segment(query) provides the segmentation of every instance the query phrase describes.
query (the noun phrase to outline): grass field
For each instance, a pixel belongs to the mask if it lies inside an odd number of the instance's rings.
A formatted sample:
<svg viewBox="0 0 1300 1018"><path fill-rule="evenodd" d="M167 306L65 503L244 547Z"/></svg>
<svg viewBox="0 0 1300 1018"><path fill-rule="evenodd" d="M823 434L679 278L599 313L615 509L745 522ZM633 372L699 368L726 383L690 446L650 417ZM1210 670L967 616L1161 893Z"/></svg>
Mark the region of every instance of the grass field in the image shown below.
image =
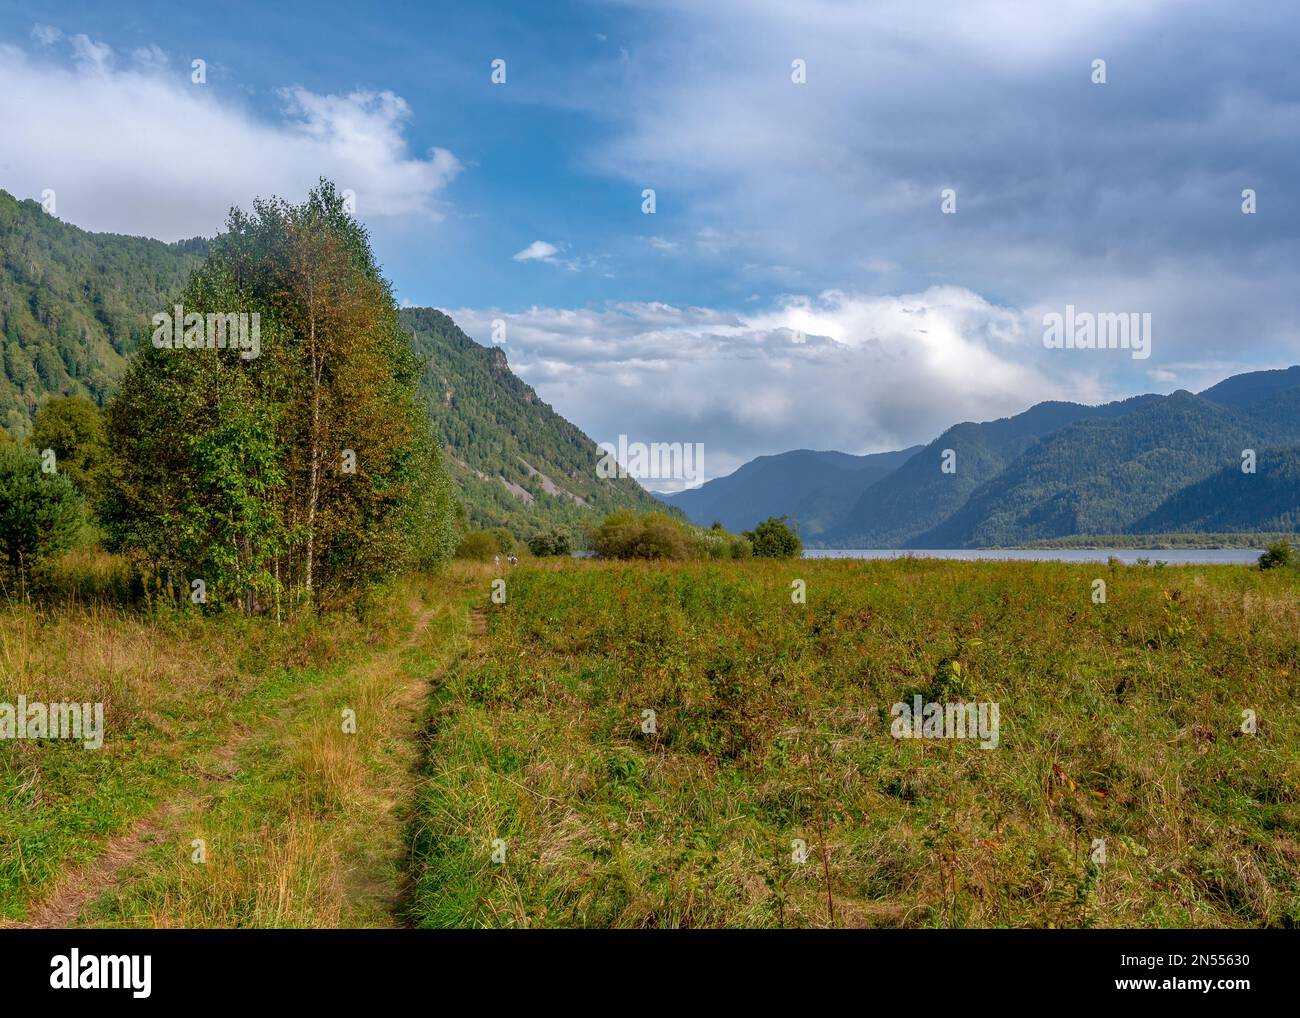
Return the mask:
<svg viewBox="0 0 1300 1018"><path fill-rule="evenodd" d="M1300 578L1295 570L902 560L643 565L532 561L506 574L505 604L490 599L495 567L459 564L446 576L412 577L375 599L362 617L336 615L279 627L270 621L110 607L94 598L115 585L103 562L70 604L0 607L0 699L103 701L108 728L103 750L52 741L0 741L0 922L66 926L1300 926ZM968 739L894 739L890 707L913 698L999 704L997 748ZM1106 603L1093 603L1095 579L1106 581ZM793 580L803 580L807 603L793 603Z"/></svg>
<svg viewBox="0 0 1300 1018"><path fill-rule="evenodd" d="M505 605L488 601L488 574L480 580L487 633L440 690L419 817L414 919L428 926L1300 926L1300 605L1296 577L1234 567L1143 568L1056 564L901 560L622 567L580 563L510 576ZM1000 743L892 738L890 706L919 692L928 700L998 702ZM791 603L795 579L806 581L806 604ZM1093 603L1093 580L1106 580L1106 603ZM1244 710L1255 711L1257 733L1242 733ZM655 733L642 731L646 710L655 711Z"/></svg>

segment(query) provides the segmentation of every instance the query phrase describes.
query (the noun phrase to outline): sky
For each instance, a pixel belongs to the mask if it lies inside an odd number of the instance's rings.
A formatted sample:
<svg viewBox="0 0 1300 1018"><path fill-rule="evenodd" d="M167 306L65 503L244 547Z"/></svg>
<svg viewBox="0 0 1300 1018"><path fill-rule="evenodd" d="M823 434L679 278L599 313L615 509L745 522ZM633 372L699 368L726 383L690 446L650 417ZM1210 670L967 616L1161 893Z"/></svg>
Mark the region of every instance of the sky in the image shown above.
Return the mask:
<svg viewBox="0 0 1300 1018"><path fill-rule="evenodd" d="M0 187L23 199L54 191L58 217L84 228L175 239L219 232L228 209L271 194L298 201L321 175L352 192L383 269L402 304L440 307L485 346L501 321L511 368L596 441L699 442L710 479L754 457L802 447L868 453L929 441L954 422L1004 417L1048 398L1097 403L1145 392L1197 391L1232 373L1300 363L1300 11L1292 2L1205 0L979 0L513 3L31 3L0 0ZM1047 348L1044 322L1070 305L1083 314L1150 314L1149 357L1128 349Z"/></svg>

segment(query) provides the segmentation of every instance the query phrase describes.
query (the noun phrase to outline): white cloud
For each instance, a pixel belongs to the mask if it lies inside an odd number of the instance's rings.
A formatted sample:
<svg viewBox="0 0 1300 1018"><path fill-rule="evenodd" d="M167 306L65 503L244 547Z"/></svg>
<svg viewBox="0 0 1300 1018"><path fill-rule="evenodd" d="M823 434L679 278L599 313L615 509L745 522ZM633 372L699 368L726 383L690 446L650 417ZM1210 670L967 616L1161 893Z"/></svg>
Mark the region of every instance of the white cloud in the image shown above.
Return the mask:
<svg viewBox="0 0 1300 1018"><path fill-rule="evenodd" d="M513 369L537 388L542 397L596 440L703 442L708 476L722 475L756 455L807 446L863 453L928 441L957 421L992 419L1021 411L1033 402L1052 398L1105 399L1105 393L1091 374L1093 362L1050 363L1028 316L1018 309L997 306L960 287L937 287L915 294L876 296L831 291L812 298L786 298L767 308L740 312L648 302L612 304L600 309L535 307L514 314L497 309L462 309L449 312L470 334L488 343L493 318L509 322L507 353Z"/></svg>
<svg viewBox="0 0 1300 1018"><path fill-rule="evenodd" d="M132 57L138 64L148 67L164 67L170 62L167 53L155 44L150 44L149 46L138 48L132 51Z"/></svg>
<svg viewBox="0 0 1300 1018"><path fill-rule="evenodd" d="M1283 3L1264 3L1248 24L1217 0L1067 0L1047 5L1028 0L970 0L940 5L891 0L862 4L815 0L793 7L785 0L627 0L642 13L648 39L634 49L635 69L606 68L602 87L588 91L612 127L588 149L588 168L637 187L653 181L663 208L675 208L682 241L679 259L721 276L733 288L920 290L939 279L1018 305L1072 303L1110 310L1153 310L1158 318L1155 358L1222 359L1250 348L1250 360L1265 361L1297 351L1297 193L1289 184L1300 123L1287 49L1274 41L1294 26L1294 12ZM1241 216L1238 206L1245 185L1272 196L1267 215ZM940 188L958 190L958 215L940 214ZM1108 59L1109 83L1091 84L1091 60ZM1146 384L1145 365L1128 364L1126 389ZM790 62L807 60L807 85L791 84ZM1195 60L1213 38L1215 73Z"/></svg>
<svg viewBox="0 0 1300 1018"><path fill-rule="evenodd" d="M559 250L555 245L541 240L536 240L512 256L514 261L539 261L550 262L554 260Z"/></svg>
<svg viewBox="0 0 1300 1018"><path fill-rule="evenodd" d="M4 123L4 153L0 161L0 186L22 197L35 197L48 187L56 191L60 216L87 229L144 234L168 240L217 232L232 205L246 206L254 196L300 199L322 175L355 192L359 217L440 217L440 197L460 169L460 162L446 149L434 148L423 158L410 151L403 132L411 111L403 99L389 91L320 95L298 86L282 90L283 108L278 116L257 115L214 85L192 85L188 75L163 72L166 55L156 47L137 52L131 69L116 69L112 48L78 34L70 39L72 63L58 63L46 55L31 57L12 47L0 47L0 123Z"/></svg>
<svg viewBox="0 0 1300 1018"><path fill-rule="evenodd" d="M83 68L100 72L104 71L111 65L113 58L113 51L109 45L90 39L86 34L78 34L70 38L75 62Z"/></svg>
<svg viewBox="0 0 1300 1018"><path fill-rule="evenodd" d="M33 25L31 32L32 37L36 40L43 46L50 46L62 39L63 34L59 28L39 23Z"/></svg>

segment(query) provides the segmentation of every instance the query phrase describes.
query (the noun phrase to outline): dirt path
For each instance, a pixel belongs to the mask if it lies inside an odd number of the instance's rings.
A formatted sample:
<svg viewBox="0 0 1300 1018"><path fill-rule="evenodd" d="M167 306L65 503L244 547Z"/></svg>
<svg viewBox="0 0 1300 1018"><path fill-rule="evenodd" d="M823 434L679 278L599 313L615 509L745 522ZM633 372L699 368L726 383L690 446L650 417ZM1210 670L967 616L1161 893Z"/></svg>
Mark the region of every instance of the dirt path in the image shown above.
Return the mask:
<svg viewBox="0 0 1300 1018"><path fill-rule="evenodd" d="M172 795L122 833L109 839L95 861L75 868L59 880L51 891L31 907L26 921L0 922L0 928L52 929L71 928L87 906L118 885L123 873L159 842L173 836L182 818L191 813L218 788L239 773L239 753L256 734L265 734L265 725L247 724L224 744L211 752L205 760L198 785ZM349 898L355 897L359 910L392 914L395 922L404 890L400 880L378 878L375 872L391 870L390 860L361 859L348 875ZM397 663L402 653L418 645L438 609L420 604L409 634L401 644L384 648L344 669L337 682L380 657ZM419 728L419 711L429 688L430 676L413 676L400 690L400 706L410 719L410 740L414 748ZM402 843L400 814L409 803L405 795L384 802L385 812L393 813L392 857L399 860L397 871L404 874L405 849ZM302 692L289 695L273 719L283 726L305 698ZM418 752L412 748L413 762Z"/></svg>

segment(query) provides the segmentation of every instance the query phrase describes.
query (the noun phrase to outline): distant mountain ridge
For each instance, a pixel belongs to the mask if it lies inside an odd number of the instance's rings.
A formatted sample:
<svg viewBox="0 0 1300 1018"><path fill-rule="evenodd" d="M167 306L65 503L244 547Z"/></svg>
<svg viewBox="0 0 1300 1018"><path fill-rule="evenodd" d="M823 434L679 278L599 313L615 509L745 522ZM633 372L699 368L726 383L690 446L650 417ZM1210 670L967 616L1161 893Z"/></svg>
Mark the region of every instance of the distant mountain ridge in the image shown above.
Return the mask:
<svg viewBox="0 0 1300 1018"><path fill-rule="evenodd" d="M661 499L684 511L693 521L707 525L716 520L733 532L741 531L770 516L789 516L799 521L804 536L815 536L851 506L861 491L894 470L920 449L919 445L908 450L859 456L830 451L799 450L755 459L728 476L682 492L658 495Z"/></svg>
<svg viewBox="0 0 1300 1018"><path fill-rule="evenodd" d="M1097 407L1047 401L1000 421L956 424L923 448L869 457L881 468L870 473L834 472L840 484L830 502L815 499L826 479L811 470L772 470L786 457L833 456L802 451L757 459L731 474L669 499L699 524L718 517L731 529L746 529L779 507L797 522L807 544L825 547L946 548L1007 546L1086 534L1276 531L1300 529L1300 483L1296 483L1300 443L1300 366L1235 375L1198 394L1143 395ZM1256 450L1256 473L1242 473L1243 450ZM956 470L946 473L941 467L949 450ZM812 504L826 510L814 516Z"/></svg>

